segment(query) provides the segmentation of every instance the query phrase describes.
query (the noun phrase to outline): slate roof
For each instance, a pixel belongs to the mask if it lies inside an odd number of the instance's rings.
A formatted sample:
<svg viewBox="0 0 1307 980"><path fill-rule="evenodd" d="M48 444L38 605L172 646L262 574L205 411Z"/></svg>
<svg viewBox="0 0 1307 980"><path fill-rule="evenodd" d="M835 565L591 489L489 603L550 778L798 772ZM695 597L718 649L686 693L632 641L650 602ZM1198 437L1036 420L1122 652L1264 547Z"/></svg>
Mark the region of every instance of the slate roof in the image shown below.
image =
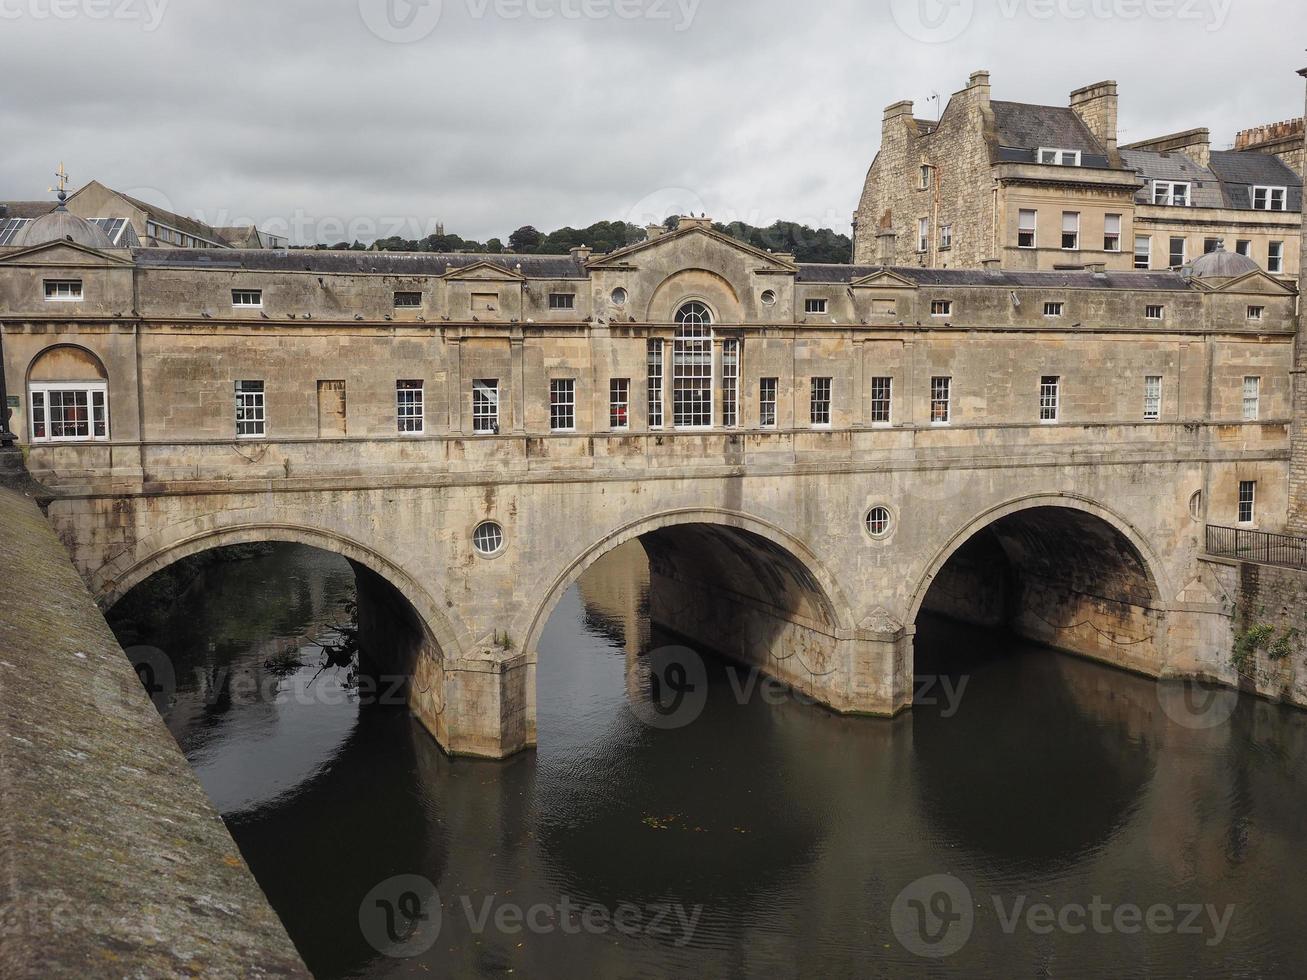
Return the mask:
<svg viewBox="0 0 1307 980"><path fill-rule="evenodd" d="M390 252L382 251L233 249L229 250L140 248L132 251L139 265L175 268L198 268L280 272L302 271L335 274L377 274L407 276L442 276L452 268L464 268L484 262L510 272L518 271L528 278L553 279L588 279L584 264L570 255L540 255Z"/></svg>
<svg viewBox="0 0 1307 980"><path fill-rule="evenodd" d="M214 228L197 220L177 214L115 191L122 198L130 204L144 212L153 219L191 236L203 238L221 244L226 244L227 240Z"/></svg>
<svg viewBox="0 0 1307 980"><path fill-rule="evenodd" d="M1192 206L1218 208L1226 205L1219 178L1211 169L1202 167L1187 154L1179 151L1162 152L1146 150L1122 150L1121 155L1124 163L1137 171L1147 182L1136 194L1136 204L1152 204L1153 180L1188 182L1192 184L1191 191Z"/></svg>
<svg viewBox="0 0 1307 980"><path fill-rule="evenodd" d="M57 201L0 201L0 217L12 219L19 218L32 219L50 213L55 208Z"/></svg>
<svg viewBox="0 0 1307 980"><path fill-rule="evenodd" d="M1087 271L1064 271L1029 272L1008 270L930 269L918 267L898 267L800 264L798 278L799 283L849 283L881 271L888 271L922 286L989 286L1011 288L1078 288L1171 291L1185 291L1191 288L1182 275L1174 272L1110 272L1099 274Z"/></svg>
<svg viewBox="0 0 1307 980"><path fill-rule="evenodd" d="M1303 179L1280 158L1271 154L1243 151L1218 151L1211 154L1211 168L1220 180L1226 207L1242 210L1252 210L1252 187L1259 186L1288 187L1287 209L1291 212L1301 212L1303 204Z"/></svg>
<svg viewBox="0 0 1307 980"><path fill-rule="evenodd" d="M1008 162L1037 162L1037 149L1054 148L1081 151L1081 166L1091 168L1111 168L1107 152L1076 113L1068 108L999 101L992 101L991 106L994 115L1000 160Z"/></svg>

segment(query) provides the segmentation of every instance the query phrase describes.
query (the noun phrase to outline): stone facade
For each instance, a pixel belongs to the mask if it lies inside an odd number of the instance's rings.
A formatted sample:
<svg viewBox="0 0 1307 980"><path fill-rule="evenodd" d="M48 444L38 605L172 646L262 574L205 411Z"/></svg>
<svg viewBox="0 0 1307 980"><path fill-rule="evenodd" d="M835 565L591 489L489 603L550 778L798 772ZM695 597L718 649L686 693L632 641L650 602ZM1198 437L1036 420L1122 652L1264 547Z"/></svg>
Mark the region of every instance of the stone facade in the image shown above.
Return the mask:
<svg viewBox="0 0 1307 980"><path fill-rule="evenodd" d="M260 540L296 541L339 552L360 567L361 603L378 669L410 676L410 704L449 751L499 757L534 744L536 641L556 602L588 567L618 546L638 539L653 558L654 611L678 630L787 681L840 711L890 715L911 705L913 624L957 555L990 528L1010 567L1017 629L1057 646L1150 675L1229 676L1230 608L1203 562L1203 524L1236 521L1240 482L1256 480L1261 527L1285 522L1296 291L1259 271L1231 280L1190 280L1172 273L1012 272L803 265L719 235L704 219L684 219L676 231L609 255L507 256L308 252L100 251L63 241L0 253L0 317L7 384L23 406L13 416L31 470L54 494L49 515L94 594L106 605L175 559L220 545ZM97 430L52 442L54 417L34 418L39 392L52 412L61 389L103 393ZM244 380L263 384L263 429L238 432L235 388ZM403 431L400 385L422 392L419 429ZM502 547L479 553L473 532L487 520L502 529ZM1257 418L1244 418L1244 378L1261 378ZM78 282L77 298L46 299L48 281ZM485 426L483 391L495 386L497 425ZM687 309L711 321L696 348ZM677 399L702 374L706 403L687 396ZM651 416L651 386L665 407L661 427ZM662 384L650 384L650 352L662 362Z"/></svg>
<svg viewBox="0 0 1307 980"><path fill-rule="evenodd" d="M1280 158L1300 175L1304 175L1305 160L1304 155L1304 117L1254 127L1236 134L1235 150L1269 153Z"/></svg>

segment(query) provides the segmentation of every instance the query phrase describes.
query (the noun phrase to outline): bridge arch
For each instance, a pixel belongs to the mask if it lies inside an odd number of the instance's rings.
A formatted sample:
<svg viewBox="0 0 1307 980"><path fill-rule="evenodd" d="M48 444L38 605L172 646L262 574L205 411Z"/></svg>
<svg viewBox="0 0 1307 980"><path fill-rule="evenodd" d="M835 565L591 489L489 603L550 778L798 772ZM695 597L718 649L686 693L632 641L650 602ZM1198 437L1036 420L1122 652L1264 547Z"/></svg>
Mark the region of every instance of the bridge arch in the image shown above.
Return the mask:
<svg viewBox="0 0 1307 980"><path fill-rule="evenodd" d="M941 612L948 617L985 626L1005 625L1028 639L1156 676L1166 664L1167 605L1174 593L1164 564L1140 530L1121 514L1086 497L1065 493L1025 495L987 509L956 532L933 556L912 595L907 622L916 624L923 611Z"/></svg>

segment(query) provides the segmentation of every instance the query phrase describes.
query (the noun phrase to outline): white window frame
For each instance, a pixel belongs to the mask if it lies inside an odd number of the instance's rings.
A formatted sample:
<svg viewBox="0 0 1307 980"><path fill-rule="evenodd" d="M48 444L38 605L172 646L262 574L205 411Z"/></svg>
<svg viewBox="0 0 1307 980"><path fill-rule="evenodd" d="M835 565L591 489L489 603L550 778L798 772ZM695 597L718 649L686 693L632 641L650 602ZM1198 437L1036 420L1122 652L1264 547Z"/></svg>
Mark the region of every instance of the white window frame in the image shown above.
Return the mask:
<svg viewBox="0 0 1307 980"><path fill-rule="evenodd" d="M952 315L952 309L953 301L950 299L940 299L931 301L931 317L948 317Z"/></svg>
<svg viewBox="0 0 1307 980"><path fill-rule="evenodd" d="M825 298L807 298L805 301L805 315L827 315L829 307L829 301Z"/></svg>
<svg viewBox="0 0 1307 980"><path fill-rule="evenodd" d="M1263 185L1256 185L1250 189L1251 202L1254 210L1260 210L1280 212L1287 211L1288 191L1287 186ZM1275 207L1277 196L1279 206ZM1259 196L1262 196L1262 202L1258 201Z"/></svg>
<svg viewBox="0 0 1307 980"><path fill-rule="evenodd" d="M1043 314L1045 318L1060 318L1064 316L1064 309L1065 305L1064 301L1048 301L1044 303L1044 309Z"/></svg>
<svg viewBox="0 0 1307 980"><path fill-rule="evenodd" d="M79 278L71 278L67 279L43 279L43 289L45 302L82 302L84 298L84 281Z"/></svg>
<svg viewBox="0 0 1307 980"><path fill-rule="evenodd" d="M740 381L742 342L735 338L728 338L722 342L722 412L723 428L735 428L739 427L740 409Z"/></svg>
<svg viewBox="0 0 1307 980"><path fill-rule="evenodd" d="M869 386L870 394L870 418L873 426L886 427L893 426L893 378L889 376L877 376L871 378Z"/></svg>
<svg viewBox="0 0 1307 980"><path fill-rule="evenodd" d="M1120 253L1123 234L1123 215L1115 213L1105 214L1104 223L1104 251L1115 253ZM1115 232L1111 229L1115 223Z"/></svg>
<svg viewBox="0 0 1307 980"><path fill-rule="evenodd" d="M1170 236L1168 242L1168 269L1174 269L1181 268L1187 265L1189 257L1188 248L1188 241L1187 237L1177 236ZM1179 262L1175 262L1176 254L1176 250L1174 246L1176 242L1182 242L1179 257Z"/></svg>
<svg viewBox="0 0 1307 980"><path fill-rule="evenodd" d="M1268 254L1267 271L1273 274L1284 274L1285 250L1284 241L1273 241L1268 244Z"/></svg>
<svg viewBox="0 0 1307 980"><path fill-rule="evenodd" d="M631 382L629 378L611 378L610 383L609 412L609 428L615 431L625 431L630 429L630 392Z"/></svg>
<svg viewBox="0 0 1307 980"><path fill-rule="evenodd" d="M918 232L917 253L923 254L929 251L930 237L930 221L928 217L920 217L918 223Z"/></svg>
<svg viewBox="0 0 1307 980"><path fill-rule="evenodd" d="M679 430L710 430L715 424L715 371L713 363L714 317L705 303L691 300L677 311L677 329L673 344L673 426Z"/></svg>
<svg viewBox="0 0 1307 980"><path fill-rule="evenodd" d="M1242 417L1245 422L1252 422L1259 421L1261 417L1260 402L1261 398L1262 380L1261 376L1245 376L1243 380L1242 399Z"/></svg>
<svg viewBox="0 0 1307 980"><path fill-rule="evenodd" d="M1256 501L1258 480L1241 480L1239 484L1237 507L1237 523L1241 525L1252 525L1256 523Z"/></svg>
<svg viewBox="0 0 1307 980"><path fill-rule="evenodd" d="M930 401L930 425L935 426L946 426L951 424L952 418L951 406L952 376L935 376L931 378ZM937 414L937 407L942 408L942 412Z"/></svg>
<svg viewBox="0 0 1307 980"><path fill-rule="evenodd" d="M773 429L778 427L778 395L779 379L775 377L765 377L760 379L759 386L759 427L766 429Z"/></svg>
<svg viewBox="0 0 1307 980"><path fill-rule="evenodd" d="M425 396L424 383L416 379L403 379L396 382L396 413L398 434L405 436L419 436L425 433Z"/></svg>
<svg viewBox="0 0 1307 980"><path fill-rule="evenodd" d="M810 423L813 428L831 428L832 422L833 378L820 376L810 378Z"/></svg>
<svg viewBox="0 0 1307 980"><path fill-rule="evenodd" d="M263 290L254 288L232 288L231 293L232 307L239 309L263 309ZM257 297L257 301L253 302L246 301L250 297Z"/></svg>
<svg viewBox="0 0 1307 980"><path fill-rule="evenodd" d="M1153 180L1152 204L1157 205L1188 207L1192 205L1192 182Z"/></svg>
<svg viewBox="0 0 1307 980"><path fill-rule="evenodd" d="M472 415L473 433L477 435L497 435L499 431L499 419L500 387L498 379L473 379L472 384Z"/></svg>
<svg viewBox="0 0 1307 980"><path fill-rule="evenodd" d="M1159 321L1164 320L1166 307L1161 304L1146 304L1145 311L1145 319Z"/></svg>
<svg viewBox="0 0 1307 980"><path fill-rule="evenodd" d="M1163 376L1157 375L1146 375L1144 381L1144 405L1143 420L1152 422L1159 421L1161 417L1163 401Z"/></svg>
<svg viewBox="0 0 1307 980"><path fill-rule="evenodd" d="M572 293L550 292L548 301L550 311L574 311L576 307L576 294Z"/></svg>
<svg viewBox="0 0 1307 980"><path fill-rule="evenodd" d="M266 382L258 379L242 379L234 382L235 415L236 439L265 439L267 434ZM245 389L244 385L257 386Z"/></svg>
<svg viewBox="0 0 1307 980"><path fill-rule="evenodd" d="M1063 166L1081 166L1083 151L1049 147L1040 147L1037 152L1037 162L1044 165Z"/></svg>
<svg viewBox="0 0 1307 980"><path fill-rule="evenodd" d="M647 341L646 350L646 383L648 426L651 430L661 430L665 424L664 389L665 367L665 345L662 339L652 339Z"/></svg>
<svg viewBox="0 0 1307 980"><path fill-rule="evenodd" d="M109 441L110 432L108 382L102 381L30 382L28 401L30 413L29 433L34 444L103 442ZM54 436L51 415L51 395L55 393L85 396L87 434ZM38 424L44 426L45 436L38 436L36 430ZM103 418L96 420L97 397L100 403L98 408ZM103 427L103 434L95 433L98 427Z"/></svg>
<svg viewBox="0 0 1307 980"><path fill-rule="evenodd" d="M1258 305L1249 305L1247 308L1247 319L1252 322L1262 322L1265 314L1265 307Z"/></svg>
<svg viewBox="0 0 1307 980"><path fill-rule="evenodd" d="M1066 251L1079 251L1081 246L1081 213L1074 211L1064 211L1062 215L1062 225L1061 250ZM1073 244L1067 245L1068 236L1073 236Z"/></svg>
<svg viewBox="0 0 1307 980"><path fill-rule="evenodd" d="M552 378L550 382L550 431L556 433L568 433L576 431L576 378Z"/></svg>
<svg viewBox="0 0 1307 980"><path fill-rule="evenodd" d="M918 189L923 191L931 189L933 181L933 167L929 164L921 164L919 171L919 178Z"/></svg>
<svg viewBox="0 0 1307 980"><path fill-rule="evenodd" d="M1058 423L1060 419L1060 376L1042 376L1040 384L1039 413L1039 420L1041 424L1049 425Z"/></svg>
<svg viewBox="0 0 1307 980"><path fill-rule="evenodd" d="M1134 250L1134 269L1138 271L1146 271L1151 269L1152 257L1152 236L1136 235ZM1141 242L1145 244L1144 251L1140 251ZM1141 257L1144 264L1140 264Z"/></svg>
<svg viewBox="0 0 1307 980"><path fill-rule="evenodd" d="M952 231L953 227L952 223L945 223L940 226L940 249L951 249L952 245Z"/></svg>
<svg viewBox="0 0 1307 980"><path fill-rule="evenodd" d="M1236 253L1247 257L1251 257L1252 249L1252 240L1236 240Z"/></svg>
<svg viewBox="0 0 1307 980"><path fill-rule="evenodd" d="M1032 209L1019 209L1018 218L1018 227L1017 248L1022 249L1036 249L1038 245L1038 210ZM1022 237L1025 233L1031 237L1028 245L1022 243ZM1026 215L1030 217L1029 227L1026 226Z"/></svg>

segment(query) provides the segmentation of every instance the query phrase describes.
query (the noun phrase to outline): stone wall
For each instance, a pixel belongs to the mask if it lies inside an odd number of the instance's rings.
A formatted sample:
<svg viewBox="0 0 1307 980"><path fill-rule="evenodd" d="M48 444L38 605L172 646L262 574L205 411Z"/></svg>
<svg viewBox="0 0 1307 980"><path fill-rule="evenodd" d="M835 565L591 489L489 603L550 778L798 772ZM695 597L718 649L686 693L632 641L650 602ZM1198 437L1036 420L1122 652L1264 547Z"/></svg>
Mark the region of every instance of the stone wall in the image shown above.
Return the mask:
<svg viewBox="0 0 1307 980"><path fill-rule="evenodd" d="M1242 643L1247 657L1240 669L1245 684L1263 695L1301 705L1307 702L1307 571L1244 562L1239 565L1239 589L1235 625L1236 648Z"/></svg>

